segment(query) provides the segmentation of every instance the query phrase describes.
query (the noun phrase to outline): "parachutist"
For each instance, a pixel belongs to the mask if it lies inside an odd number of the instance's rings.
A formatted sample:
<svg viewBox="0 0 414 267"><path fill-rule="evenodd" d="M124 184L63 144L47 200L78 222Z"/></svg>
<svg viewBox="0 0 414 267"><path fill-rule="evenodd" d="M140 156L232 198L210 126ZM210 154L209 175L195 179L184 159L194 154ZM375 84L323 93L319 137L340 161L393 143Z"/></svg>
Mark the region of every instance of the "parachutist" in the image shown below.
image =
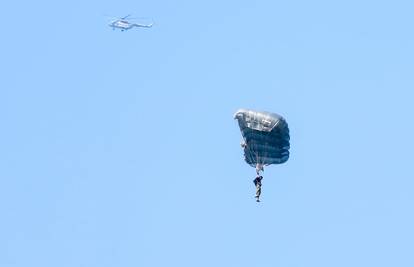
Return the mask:
<svg viewBox="0 0 414 267"><path fill-rule="evenodd" d="M256 193L255 197L257 202L260 202L259 197L260 199L261 191L262 182L263 177L259 175L257 175L257 176L253 181L254 185L255 183L256 189Z"/></svg>
<svg viewBox="0 0 414 267"><path fill-rule="evenodd" d="M261 184L262 177L259 173L264 172L264 167L275 164L283 164L289 159L290 139L288 124L284 118L278 114L274 113L244 109L240 109L234 114L234 118L238 121L239 127L243 138L241 144L244 154L244 158L247 164L256 169L257 176L254 181L256 188L256 196L257 202L260 202Z"/></svg>

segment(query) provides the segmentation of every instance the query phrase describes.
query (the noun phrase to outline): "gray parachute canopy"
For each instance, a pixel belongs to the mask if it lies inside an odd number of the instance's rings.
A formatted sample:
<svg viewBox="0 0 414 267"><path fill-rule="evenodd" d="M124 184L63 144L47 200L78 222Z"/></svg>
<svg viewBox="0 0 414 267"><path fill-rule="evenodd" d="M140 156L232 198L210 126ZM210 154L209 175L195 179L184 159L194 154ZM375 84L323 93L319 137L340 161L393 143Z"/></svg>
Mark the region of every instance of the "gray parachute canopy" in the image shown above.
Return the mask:
<svg viewBox="0 0 414 267"><path fill-rule="evenodd" d="M234 114L234 119L237 119L243 139L241 146L244 148L244 156L247 163L253 167L256 167L257 172L264 169L262 167L272 164L280 164L285 162L289 159L290 138L288 125L284 118L277 114L266 112L261 112L245 109L240 109Z"/></svg>

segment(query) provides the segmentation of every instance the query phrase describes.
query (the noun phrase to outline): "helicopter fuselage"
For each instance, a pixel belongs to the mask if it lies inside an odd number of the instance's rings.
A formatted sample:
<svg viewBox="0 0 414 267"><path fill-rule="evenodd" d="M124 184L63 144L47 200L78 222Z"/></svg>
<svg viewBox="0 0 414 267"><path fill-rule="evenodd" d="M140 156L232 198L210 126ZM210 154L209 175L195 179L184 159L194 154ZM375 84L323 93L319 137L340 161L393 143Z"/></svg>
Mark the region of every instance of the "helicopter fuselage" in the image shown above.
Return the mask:
<svg viewBox="0 0 414 267"><path fill-rule="evenodd" d="M123 30L128 30L134 27L136 25L128 22L129 21L123 20L117 20L113 22L108 25L114 29L117 28Z"/></svg>

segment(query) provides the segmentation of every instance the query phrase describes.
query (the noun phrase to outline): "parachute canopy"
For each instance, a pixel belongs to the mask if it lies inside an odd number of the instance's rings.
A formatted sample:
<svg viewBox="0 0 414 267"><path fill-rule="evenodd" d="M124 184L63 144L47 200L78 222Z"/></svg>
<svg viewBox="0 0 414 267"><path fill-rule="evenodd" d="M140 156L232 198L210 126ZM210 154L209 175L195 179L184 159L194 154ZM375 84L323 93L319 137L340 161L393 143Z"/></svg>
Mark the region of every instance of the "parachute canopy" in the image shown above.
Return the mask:
<svg viewBox="0 0 414 267"><path fill-rule="evenodd" d="M277 114L266 112L261 112L245 109L240 109L234 114L234 119L237 119L243 139L242 146L244 149L244 156L247 163L253 167L256 167L257 172L263 170L263 166L274 164L280 164L285 162L289 159L290 139L288 125L284 118Z"/></svg>

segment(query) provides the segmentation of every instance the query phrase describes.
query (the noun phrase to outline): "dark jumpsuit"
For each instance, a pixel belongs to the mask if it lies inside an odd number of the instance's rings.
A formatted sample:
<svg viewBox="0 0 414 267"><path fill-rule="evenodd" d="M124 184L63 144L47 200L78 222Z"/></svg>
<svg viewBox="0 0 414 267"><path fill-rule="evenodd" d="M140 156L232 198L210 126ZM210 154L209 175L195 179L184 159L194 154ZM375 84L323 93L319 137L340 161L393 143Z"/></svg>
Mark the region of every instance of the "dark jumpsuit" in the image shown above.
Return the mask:
<svg viewBox="0 0 414 267"><path fill-rule="evenodd" d="M255 196L257 199L258 200L260 196L261 192L261 187L262 185L261 180L264 178L261 176L257 176L253 181L256 187L256 196Z"/></svg>

